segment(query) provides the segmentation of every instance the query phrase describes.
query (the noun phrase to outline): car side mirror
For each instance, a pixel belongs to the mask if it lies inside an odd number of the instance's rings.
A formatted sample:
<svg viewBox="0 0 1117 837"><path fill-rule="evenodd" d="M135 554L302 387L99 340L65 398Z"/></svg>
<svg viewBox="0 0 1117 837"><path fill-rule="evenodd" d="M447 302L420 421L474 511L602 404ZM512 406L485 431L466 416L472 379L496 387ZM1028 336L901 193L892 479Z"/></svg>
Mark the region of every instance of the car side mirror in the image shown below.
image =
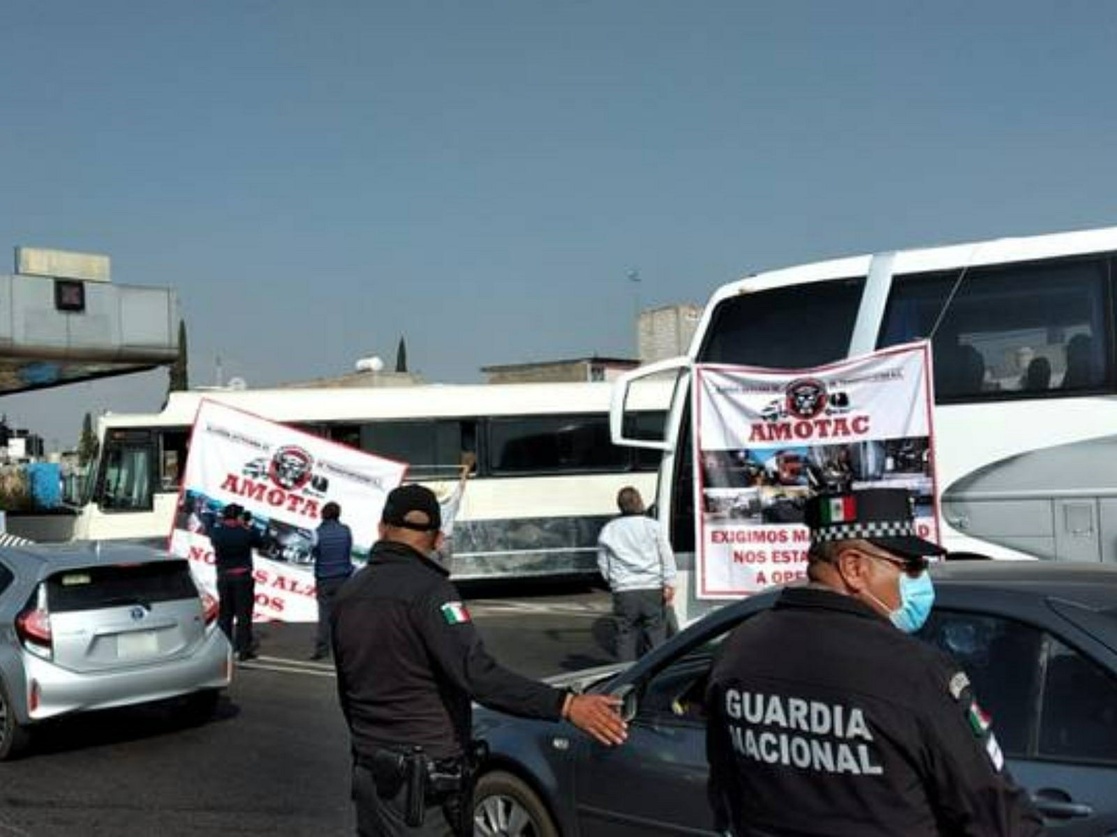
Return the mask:
<svg viewBox="0 0 1117 837"><path fill-rule="evenodd" d="M620 709L621 717L626 723L631 722L637 713L638 706L637 691L634 684L626 684L612 694L616 697L619 697L622 701Z"/></svg>

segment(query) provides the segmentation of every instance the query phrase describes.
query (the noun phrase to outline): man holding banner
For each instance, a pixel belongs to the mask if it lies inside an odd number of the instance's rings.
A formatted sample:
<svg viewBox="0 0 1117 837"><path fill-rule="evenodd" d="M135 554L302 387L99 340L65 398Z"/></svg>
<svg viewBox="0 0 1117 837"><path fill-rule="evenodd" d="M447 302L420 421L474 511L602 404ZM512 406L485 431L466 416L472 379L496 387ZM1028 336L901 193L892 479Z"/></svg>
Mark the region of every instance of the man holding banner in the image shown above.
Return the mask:
<svg viewBox="0 0 1117 837"><path fill-rule="evenodd" d="M252 626L255 587L252 551L262 545L261 535L251 524L251 518L239 504L231 503L225 506L220 520L211 527L208 534L213 546L219 604L218 625L233 645L238 660L245 661L256 657Z"/></svg>
<svg viewBox="0 0 1117 837"><path fill-rule="evenodd" d="M314 569L318 618L315 648L310 660L322 660L330 655L330 622L332 603L341 587L353 572L352 556L353 540L350 528L340 521L341 508L338 503L331 501L324 505L321 512L322 521L315 532L311 553L314 560Z"/></svg>

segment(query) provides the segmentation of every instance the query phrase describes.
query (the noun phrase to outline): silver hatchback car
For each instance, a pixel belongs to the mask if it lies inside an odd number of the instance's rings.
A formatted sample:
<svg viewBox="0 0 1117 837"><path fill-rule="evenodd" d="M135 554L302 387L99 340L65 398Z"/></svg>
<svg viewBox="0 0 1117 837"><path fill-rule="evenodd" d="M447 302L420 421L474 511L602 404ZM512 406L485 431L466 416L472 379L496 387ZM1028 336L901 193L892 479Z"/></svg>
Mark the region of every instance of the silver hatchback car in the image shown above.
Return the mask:
<svg viewBox="0 0 1117 837"><path fill-rule="evenodd" d="M0 548L0 760L14 757L27 746L31 727L38 722L68 713L133 705L184 696L187 709L202 719L213 713L221 690L231 682L232 647L217 626L217 602L196 586L187 561L141 545L85 543Z"/></svg>

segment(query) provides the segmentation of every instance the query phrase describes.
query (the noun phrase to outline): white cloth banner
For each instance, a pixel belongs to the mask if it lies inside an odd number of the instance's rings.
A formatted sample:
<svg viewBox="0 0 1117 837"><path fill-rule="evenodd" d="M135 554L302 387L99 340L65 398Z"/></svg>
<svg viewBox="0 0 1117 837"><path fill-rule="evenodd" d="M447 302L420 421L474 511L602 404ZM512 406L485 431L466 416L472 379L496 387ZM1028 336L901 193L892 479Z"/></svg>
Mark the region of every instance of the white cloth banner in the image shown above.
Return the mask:
<svg viewBox="0 0 1117 837"><path fill-rule="evenodd" d="M933 458L932 405L929 346L921 341L815 369L790 371L719 365L697 365L694 370L693 407L696 456L697 595L701 598L733 598L805 576L809 535L802 522L804 501L812 493L830 485L908 489L914 497L917 529L922 537L938 540Z"/></svg>
<svg viewBox="0 0 1117 837"><path fill-rule="evenodd" d="M387 493L401 482L408 465L373 455L204 399L196 415L169 548L174 554L191 559L196 577L216 597L213 551L205 530L228 503L236 503L252 514L252 525L263 535L264 544L254 557L256 587L254 619L298 622L318 619L311 549L322 506L333 500L342 508L341 520L353 531L353 558L362 561L377 538L377 528Z"/></svg>

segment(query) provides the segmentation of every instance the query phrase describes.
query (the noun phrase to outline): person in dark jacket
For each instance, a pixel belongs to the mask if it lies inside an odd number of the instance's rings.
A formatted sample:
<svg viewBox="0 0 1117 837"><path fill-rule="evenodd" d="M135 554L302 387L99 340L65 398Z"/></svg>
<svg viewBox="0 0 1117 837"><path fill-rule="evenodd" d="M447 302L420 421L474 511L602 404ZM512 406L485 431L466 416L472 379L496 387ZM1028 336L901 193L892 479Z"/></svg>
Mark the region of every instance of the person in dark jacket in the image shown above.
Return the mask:
<svg viewBox="0 0 1117 837"><path fill-rule="evenodd" d="M988 717L981 709L964 672L939 649L908 635L922 627L934 598L926 557L943 553L938 546L915 536L909 497L903 489L871 489L809 499L804 512L811 534L807 586L785 588L772 609L752 617L732 632L719 652L708 685L707 755L710 767L709 788L716 829L741 837L1029 837L1044 833L1042 821L1025 792L1010 777Z"/></svg>
<svg viewBox="0 0 1117 837"><path fill-rule="evenodd" d="M354 761L352 792L360 837L387 835L472 835L471 699L504 712L554 721L568 720L606 745L622 743L626 727L619 715L619 699L611 696L573 694L518 675L500 666L487 652L447 571L431 557L441 543L440 512L436 496L427 488L410 483L390 491L383 509L378 541L371 550L368 562L340 591L333 606L332 637L340 705L350 730Z"/></svg>
<svg viewBox="0 0 1117 837"><path fill-rule="evenodd" d="M252 615L254 600L253 558L252 550L261 546L262 537L251 524L251 515L236 503L225 505L220 520L210 527L208 534L214 551L219 603L218 623L221 629L233 644L238 660L244 661L256 657L256 649L252 629Z"/></svg>
<svg viewBox="0 0 1117 837"><path fill-rule="evenodd" d="M353 544L352 533L348 526L340 522L341 509L338 503L330 501L322 507L321 515L322 521L315 532L311 553L313 557L318 615L315 648L310 660L323 660L330 655L330 618L332 603L344 582L352 575L353 569L351 558Z"/></svg>

